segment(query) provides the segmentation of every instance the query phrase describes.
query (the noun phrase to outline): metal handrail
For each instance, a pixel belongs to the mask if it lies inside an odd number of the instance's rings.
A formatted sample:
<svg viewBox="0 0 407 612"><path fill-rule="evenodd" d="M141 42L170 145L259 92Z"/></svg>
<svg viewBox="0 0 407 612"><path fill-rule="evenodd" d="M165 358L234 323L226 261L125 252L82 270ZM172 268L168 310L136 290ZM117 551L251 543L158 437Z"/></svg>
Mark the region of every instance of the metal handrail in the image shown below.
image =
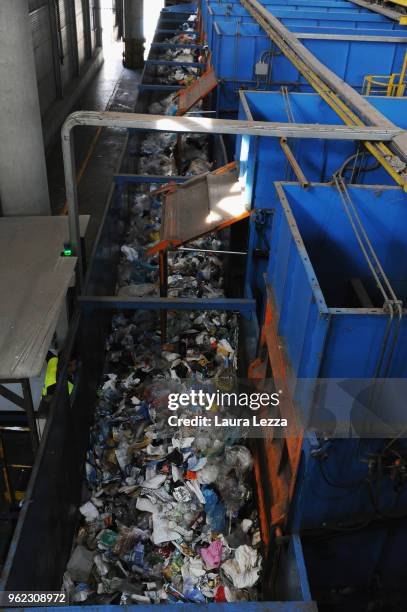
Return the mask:
<svg viewBox="0 0 407 612"><path fill-rule="evenodd" d="M389 141L406 133L389 122L380 126L360 126L288 123L260 121L229 120L198 117L179 117L156 115L110 112L78 111L68 116L61 129L67 204L69 217L69 233L72 252L78 259L77 273L78 289L80 293L83 286L82 257L80 239L77 186L75 178L76 172L74 141L72 131L77 126L107 127L149 131L189 133L225 134L285 138L323 139L328 140Z"/></svg>

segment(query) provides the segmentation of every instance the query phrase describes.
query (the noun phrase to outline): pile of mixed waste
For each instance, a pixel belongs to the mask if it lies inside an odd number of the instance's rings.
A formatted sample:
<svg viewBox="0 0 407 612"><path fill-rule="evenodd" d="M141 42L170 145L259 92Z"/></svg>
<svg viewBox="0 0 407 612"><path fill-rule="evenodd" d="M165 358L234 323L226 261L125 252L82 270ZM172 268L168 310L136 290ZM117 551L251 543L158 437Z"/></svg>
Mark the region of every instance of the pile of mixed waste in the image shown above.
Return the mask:
<svg viewBox="0 0 407 612"><path fill-rule="evenodd" d="M163 416L169 393L176 389L185 389L185 383L217 379L235 364L236 318L222 313L178 313L170 315L168 323L168 343L162 347L157 313L137 312L128 319L122 314L114 316L112 333L107 342L106 375L100 390L86 466L88 499L80 508L83 520L65 576L64 586L72 602L133 603L236 601L256 599L261 562L258 520L250 486L252 459L248 449L235 441L221 438L216 431L196 428L170 427Z"/></svg>
<svg viewBox="0 0 407 612"><path fill-rule="evenodd" d="M252 457L239 434L222 436L212 428L169 426L166 416L169 393L211 384L218 389L236 376L236 354L238 339L238 316L232 313L212 311L169 311L166 343L162 344L159 314L153 311L135 311L132 315L119 314L113 317L111 333L106 342L105 376L99 391L86 465L86 494L80 510L82 520L64 578L64 587L71 603L106 604L209 602L257 600L261 561L259 524L251 488ZM159 296L157 257L146 259L145 250L159 240L162 200L158 184L141 184L130 194L131 203L119 270L118 294L138 297ZM223 241L213 234L202 237L187 246L200 250L190 252L176 251L169 255L168 296L173 297L218 297L223 295L223 261L215 254L200 251L222 249ZM141 144L139 174L186 175L200 174L211 169L207 138L199 135L183 136L178 144L180 148L181 172L173 160L178 138L172 134L150 133ZM157 114L174 114L173 96L151 106L150 112ZM207 405L186 406L182 414L205 414ZM222 411L215 403L210 411Z"/></svg>
<svg viewBox="0 0 407 612"><path fill-rule="evenodd" d="M158 83L163 83L169 85L187 85L195 80L198 75L198 68L194 66L189 66L186 64L202 63L202 50L193 47L187 48L191 45L195 45L197 41L194 35L194 24L196 20L196 15L193 15L183 26L181 31L173 36L166 38L163 42L169 46L156 58L172 62L177 62L181 65L160 65L157 67L156 78ZM184 45L178 49L174 45Z"/></svg>

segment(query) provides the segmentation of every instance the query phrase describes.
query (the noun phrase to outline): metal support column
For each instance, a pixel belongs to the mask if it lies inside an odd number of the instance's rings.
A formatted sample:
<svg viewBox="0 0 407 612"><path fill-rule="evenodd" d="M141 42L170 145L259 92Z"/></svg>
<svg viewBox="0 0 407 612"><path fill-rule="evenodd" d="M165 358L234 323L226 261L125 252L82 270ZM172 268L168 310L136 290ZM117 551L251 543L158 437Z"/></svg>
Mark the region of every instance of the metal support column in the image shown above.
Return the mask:
<svg viewBox="0 0 407 612"><path fill-rule="evenodd" d="M50 215L50 207L39 99L32 39L29 16L28 0L0 0L0 81L1 85L0 108L0 141L2 145L0 149L0 191L1 211L4 216L27 215Z"/></svg>
<svg viewBox="0 0 407 612"><path fill-rule="evenodd" d="M168 295L168 254L166 250L159 252L159 263L160 285L160 297L166 298ZM161 343L164 344L166 343L167 331L167 310L162 310L160 314L161 328Z"/></svg>
<svg viewBox="0 0 407 612"><path fill-rule="evenodd" d="M75 65L75 72L78 77L80 72L79 63L78 40L77 30L76 11L76 7L75 0L69 0L68 7L70 13L71 25L72 23L71 32L71 42L73 50L73 54Z"/></svg>
<svg viewBox="0 0 407 612"><path fill-rule="evenodd" d="M84 0L83 5L84 32L85 36L86 54L86 59L89 60L92 58L92 46L91 31L90 0Z"/></svg>
<svg viewBox="0 0 407 612"><path fill-rule="evenodd" d="M52 0L48 0L48 6L50 17L51 39L52 40L54 69L56 88L58 98L63 99L63 90L61 66L62 48L61 42L60 23L59 6Z"/></svg>
<svg viewBox="0 0 407 612"><path fill-rule="evenodd" d="M124 38L123 36L124 46L123 63L125 67L135 69L143 68L144 63L144 45L143 8L143 0L124 0L124 19L123 24Z"/></svg>

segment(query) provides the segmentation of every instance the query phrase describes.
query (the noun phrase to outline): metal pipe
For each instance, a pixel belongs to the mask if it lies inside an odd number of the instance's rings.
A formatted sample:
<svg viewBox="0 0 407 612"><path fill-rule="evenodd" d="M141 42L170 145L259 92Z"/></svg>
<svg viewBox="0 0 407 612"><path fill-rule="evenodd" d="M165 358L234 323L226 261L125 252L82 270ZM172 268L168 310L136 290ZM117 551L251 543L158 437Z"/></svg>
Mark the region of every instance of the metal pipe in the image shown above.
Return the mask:
<svg viewBox="0 0 407 612"><path fill-rule="evenodd" d="M79 292L83 287L83 279L77 195L74 142L72 131L75 126L109 127L147 131L159 131L181 133L194 133L248 135L256 136L336 140L389 141L398 136L402 136L405 132L394 126L357 126L285 123L217 119L197 117L177 117L156 115L109 112L80 111L70 114L62 126L61 132L67 203L68 205L70 242L73 254L78 258L77 275Z"/></svg>
<svg viewBox="0 0 407 612"><path fill-rule="evenodd" d="M239 312L242 314L249 314L254 312L256 307L256 302L254 299L242 298L227 298L223 297L215 298L173 298L151 297L139 298L123 296L98 296L85 295L77 298L82 307L90 309L99 309L146 310L152 310L156 311L165 310L221 310Z"/></svg>
<svg viewBox="0 0 407 612"><path fill-rule="evenodd" d="M326 34L306 33L297 32L295 35L297 39L304 40L310 39L313 40L329 40L348 41L371 42L382 42L403 43L407 42L407 37L398 37L378 35L362 35L340 34Z"/></svg>
<svg viewBox="0 0 407 612"><path fill-rule="evenodd" d="M303 188L308 188L310 183L304 174L301 168L285 138L280 138L280 145L288 161L291 166L298 181Z"/></svg>
<svg viewBox="0 0 407 612"><path fill-rule="evenodd" d="M405 130L393 125L359 126L351 126L339 124L331 124L293 123L258 121L216 119L200 117L180 117L157 115L112 112L78 111L68 116L62 128L62 140L70 141L70 132L76 126L87 126L120 128L147 131L158 131L180 133L197 133L243 135L312 139L390 142L393 138L406 134Z"/></svg>
<svg viewBox="0 0 407 612"><path fill-rule="evenodd" d="M191 248L185 247L181 247L175 250L178 251L197 252L214 254L235 255L245 255L249 254L247 252L233 251L217 250L207 249Z"/></svg>
<svg viewBox="0 0 407 612"><path fill-rule="evenodd" d="M160 298L168 298L168 254L166 250L164 250L159 252L159 266L160 288ZM167 342L167 329L168 311L163 309L160 313L161 341L162 346Z"/></svg>

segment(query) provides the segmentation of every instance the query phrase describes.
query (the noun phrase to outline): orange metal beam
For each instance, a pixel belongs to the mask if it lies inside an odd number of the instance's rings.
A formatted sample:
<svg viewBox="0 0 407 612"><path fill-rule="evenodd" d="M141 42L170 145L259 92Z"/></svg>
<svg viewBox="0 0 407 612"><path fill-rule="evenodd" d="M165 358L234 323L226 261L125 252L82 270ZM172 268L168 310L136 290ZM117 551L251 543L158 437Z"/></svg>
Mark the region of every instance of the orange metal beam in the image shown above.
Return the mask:
<svg viewBox="0 0 407 612"><path fill-rule="evenodd" d="M265 486L270 487L271 505L267 508L261 509L260 515L261 523L265 521L267 515L267 525L262 526L262 534L270 535L270 530L277 527L284 527L287 521L290 504L293 498L296 480L301 454L303 435L303 430L298 420L295 405L289 389L288 380L290 369L281 340L278 335L278 327L272 298L269 294L266 310L265 320L261 331L259 357L250 365L248 376L259 384L266 379L269 363L276 390L280 393L280 417L287 419L288 424L284 438L274 439L270 437L258 442L258 453L263 452L267 466L267 474L258 469L257 479L261 478L258 482L259 491ZM261 501L259 492L259 502Z"/></svg>

